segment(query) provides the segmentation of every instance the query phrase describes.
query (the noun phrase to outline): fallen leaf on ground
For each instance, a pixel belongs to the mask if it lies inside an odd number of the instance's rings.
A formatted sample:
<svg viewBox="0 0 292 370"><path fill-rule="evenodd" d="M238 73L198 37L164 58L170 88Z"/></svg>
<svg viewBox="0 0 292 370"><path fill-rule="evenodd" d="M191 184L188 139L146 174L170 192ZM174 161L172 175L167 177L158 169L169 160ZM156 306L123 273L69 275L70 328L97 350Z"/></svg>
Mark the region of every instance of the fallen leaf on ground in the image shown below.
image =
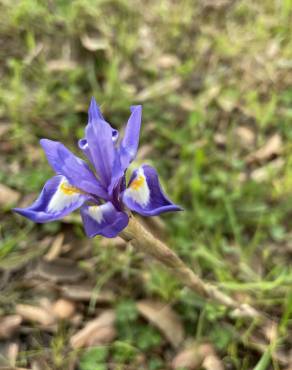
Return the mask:
<svg viewBox="0 0 292 370"><path fill-rule="evenodd" d="M185 335L183 326L179 318L169 305L161 302L149 300L142 300L137 303L137 308L140 314L158 328L166 338L174 347L178 347L182 342Z"/></svg>
<svg viewBox="0 0 292 370"><path fill-rule="evenodd" d="M219 10L228 6L232 3L232 0L203 0L202 3L203 7L207 9L210 9Z"/></svg>
<svg viewBox="0 0 292 370"><path fill-rule="evenodd" d="M270 177L275 175L278 171L282 169L285 163L285 161L280 157L267 163L259 168L254 169L249 175L246 173L241 173L239 177L239 181L242 182L251 179L259 183L269 180Z"/></svg>
<svg viewBox="0 0 292 370"><path fill-rule="evenodd" d="M255 145L256 136L254 131L250 128L246 126L240 126L235 129L235 135L237 139L239 145L244 148L248 149L253 147L253 145Z"/></svg>
<svg viewBox="0 0 292 370"><path fill-rule="evenodd" d="M214 355L215 352L211 344L198 344L194 342L190 344L176 355L173 360L171 366L174 369L180 369L182 368L190 370L195 370L201 367L204 360L209 356ZM211 370L217 370L216 368ZM210 368L207 369L210 370Z"/></svg>
<svg viewBox="0 0 292 370"><path fill-rule="evenodd" d="M97 318L86 323L84 327L70 338L70 344L74 349L78 349L84 347L89 347L95 345L102 345L110 343L114 339L116 335L116 331L114 325L116 316L114 311L110 309L111 310L106 310L100 314Z"/></svg>
<svg viewBox="0 0 292 370"><path fill-rule="evenodd" d="M22 321L22 319L20 315L8 315L10 316L1 317L0 320L0 339L7 339L11 337L18 329Z"/></svg>
<svg viewBox="0 0 292 370"><path fill-rule="evenodd" d="M34 59L41 53L44 48L44 44L42 43L38 43L33 49L29 51L28 55L25 57L23 62L27 65L31 64Z"/></svg>
<svg viewBox="0 0 292 370"><path fill-rule="evenodd" d="M57 235L52 244L49 250L44 257L45 260L50 261L51 261L55 259L60 255L64 239L64 234L60 233L62 234Z"/></svg>
<svg viewBox="0 0 292 370"><path fill-rule="evenodd" d="M85 49L89 50L90 51L104 50L109 48L109 45L106 39L99 37L91 37L85 34L81 36L81 42Z"/></svg>
<svg viewBox="0 0 292 370"><path fill-rule="evenodd" d="M2 370L31 370L27 368L12 367L8 366L9 367L5 366L0 368Z"/></svg>
<svg viewBox="0 0 292 370"><path fill-rule="evenodd" d="M177 56L170 54L166 54L162 55L158 58L157 59L155 64L157 68L167 69L175 67L177 67L180 63L179 58L178 60Z"/></svg>
<svg viewBox="0 0 292 370"><path fill-rule="evenodd" d="M0 206L3 207L7 207L13 205L11 204L16 204L20 197L20 193L10 188L3 184L0 184Z"/></svg>
<svg viewBox="0 0 292 370"><path fill-rule="evenodd" d="M136 98L137 101L144 101L162 96L170 93L177 90L181 85L181 79L178 77L172 77L174 78L169 78L164 80L160 80L155 83L139 92L137 97Z"/></svg>
<svg viewBox="0 0 292 370"><path fill-rule="evenodd" d="M47 261L43 259L39 261L38 265L37 265L35 274L43 278L56 282L73 282L78 281L85 276L84 271L79 268L75 262L69 259L61 258L57 258L52 261Z"/></svg>
<svg viewBox="0 0 292 370"><path fill-rule="evenodd" d="M75 61L63 59L58 59L60 60L52 60L47 62L47 68L49 72L57 72L68 71L73 70L77 68L77 64Z"/></svg>
<svg viewBox="0 0 292 370"><path fill-rule="evenodd" d="M52 306L52 311L54 315L60 319L68 319L74 315L75 311L76 308L74 303L71 301L64 299L58 299Z"/></svg>
<svg viewBox="0 0 292 370"><path fill-rule="evenodd" d="M13 343L9 343L7 350L7 358L9 362L10 365L15 366L16 362L19 352L20 346L18 342L11 342Z"/></svg>
<svg viewBox="0 0 292 370"><path fill-rule="evenodd" d="M202 364L202 368L203 368L206 370L224 370L224 367L222 361L218 358L216 354L209 354L204 360Z"/></svg>
<svg viewBox="0 0 292 370"><path fill-rule="evenodd" d="M24 320L35 322L37 322L44 326L49 326L55 323L55 318L52 312L49 312L47 309L37 306L23 304L20 304L16 305L16 313L21 316Z"/></svg>
<svg viewBox="0 0 292 370"><path fill-rule="evenodd" d="M226 145L226 136L224 134L220 133L216 133L214 136L214 140L217 145L223 147Z"/></svg>
<svg viewBox="0 0 292 370"><path fill-rule="evenodd" d="M278 134L274 134L273 136L269 138L265 144L255 152L248 155L246 159L247 163L260 162L268 159L275 155L279 155L281 153L282 149L282 140L280 135Z"/></svg>
<svg viewBox="0 0 292 370"><path fill-rule="evenodd" d="M90 301L93 297L94 295L94 299L96 303L112 303L115 297L112 291L108 290L102 290L96 293L94 291L94 286L93 286L89 284L85 283L83 284L67 285L63 285L61 288L62 294L67 298L76 301L86 301L84 302Z"/></svg>

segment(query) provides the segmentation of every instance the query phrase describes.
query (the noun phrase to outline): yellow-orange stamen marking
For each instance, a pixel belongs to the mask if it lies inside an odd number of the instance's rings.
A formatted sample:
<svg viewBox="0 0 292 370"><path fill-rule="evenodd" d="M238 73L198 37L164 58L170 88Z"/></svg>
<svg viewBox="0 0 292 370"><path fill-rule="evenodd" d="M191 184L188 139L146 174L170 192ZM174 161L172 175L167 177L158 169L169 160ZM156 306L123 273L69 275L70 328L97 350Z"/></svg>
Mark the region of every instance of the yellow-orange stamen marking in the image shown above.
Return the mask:
<svg viewBox="0 0 292 370"><path fill-rule="evenodd" d="M69 195L82 194L83 192L79 189L73 186L66 183L61 183L60 188L60 189L65 195Z"/></svg>
<svg viewBox="0 0 292 370"><path fill-rule="evenodd" d="M138 177L133 180L130 186L133 190L139 190L143 185L145 181L145 180L144 176L140 175Z"/></svg>

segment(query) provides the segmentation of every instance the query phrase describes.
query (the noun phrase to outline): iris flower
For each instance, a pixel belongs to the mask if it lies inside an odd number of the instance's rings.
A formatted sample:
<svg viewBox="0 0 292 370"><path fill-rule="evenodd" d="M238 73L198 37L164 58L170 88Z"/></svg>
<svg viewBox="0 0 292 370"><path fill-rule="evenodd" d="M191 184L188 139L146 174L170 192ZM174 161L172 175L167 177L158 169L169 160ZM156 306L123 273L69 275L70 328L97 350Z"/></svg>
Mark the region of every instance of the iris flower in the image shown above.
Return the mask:
<svg viewBox="0 0 292 370"><path fill-rule="evenodd" d="M111 238L116 236L127 226L129 219L129 210L134 211L144 216L154 216L164 212L181 210L181 208L170 201L163 192L159 182L156 170L152 167L146 164L135 170L126 187L126 170L137 154L142 114L142 108L139 104L130 108L131 114L127 123L123 138L120 140L118 131L112 128L110 124L105 120L93 97L88 112L88 123L85 130L85 137L78 142L79 147L90 163L91 167L83 160L76 156L61 143L47 139L41 139L40 143L45 151L48 161L56 175L46 182L39 196L33 204L26 208L15 208L14 211L37 223L43 223L58 220L79 208L87 237L99 235Z"/></svg>

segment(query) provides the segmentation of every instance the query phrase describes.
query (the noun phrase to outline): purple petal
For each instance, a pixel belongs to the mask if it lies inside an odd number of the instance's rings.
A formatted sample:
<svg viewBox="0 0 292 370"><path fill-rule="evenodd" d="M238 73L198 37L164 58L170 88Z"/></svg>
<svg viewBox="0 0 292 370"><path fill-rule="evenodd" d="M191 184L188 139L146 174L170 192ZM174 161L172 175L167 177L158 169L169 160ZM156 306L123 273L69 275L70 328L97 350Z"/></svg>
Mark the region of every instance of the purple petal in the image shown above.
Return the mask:
<svg viewBox="0 0 292 370"><path fill-rule="evenodd" d="M85 230L87 236L91 238L97 235L102 235L106 237L111 238L117 236L127 225L129 220L128 216L125 212L121 212L117 211L111 202L106 203L98 206L96 205L92 206L84 205L81 209L81 214Z"/></svg>
<svg viewBox="0 0 292 370"><path fill-rule="evenodd" d="M121 163L124 170L128 167L135 157L138 149L140 131L142 115L142 108L141 104L136 106L131 106L130 111L131 109L131 114L128 121L123 139L120 146L120 151Z"/></svg>
<svg viewBox="0 0 292 370"><path fill-rule="evenodd" d="M94 164L92 159L88 144L88 143L86 139L87 138L83 138L79 140L78 143L79 148L82 150L85 155L89 160L90 162ZM116 143L118 139L119 135L119 134L118 130L114 129L112 131L112 139L113 143Z"/></svg>
<svg viewBox="0 0 292 370"><path fill-rule="evenodd" d="M99 107L96 102L94 97L92 96L88 113L89 117L89 121L92 121L96 119L97 118L103 120L104 120L104 118Z"/></svg>
<svg viewBox="0 0 292 370"><path fill-rule="evenodd" d="M135 170L130 180L128 188L125 191L123 195L123 202L128 208L144 216L154 216L164 212L173 211L178 211L182 210L180 207L172 203L166 196L161 188L156 170L152 167L148 165L144 165L138 169Z"/></svg>
<svg viewBox="0 0 292 370"><path fill-rule="evenodd" d="M111 183L112 170L114 159L114 155L113 130L111 126L103 119L100 116L98 107L94 99L92 98L88 113L89 117L89 121L85 131L86 131L86 139L89 147L90 153L91 158L96 170L98 176L100 180L104 187L106 187Z"/></svg>
<svg viewBox="0 0 292 370"><path fill-rule="evenodd" d="M93 194L103 198L107 199L107 194L103 187L85 162L81 159L76 156L62 144L62 143L46 139L41 139L40 142L46 154L48 161L57 174L60 174L66 177L70 184L84 191L84 192Z"/></svg>
<svg viewBox="0 0 292 370"><path fill-rule="evenodd" d="M114 161L113 166L111 183L108 188L108 192L111 194L120 179L124 174L129 165L135 157L137 152L139 141L139 136L141 123L142 113L142 106L131 106L131 115L128 121L123 139L119 147L115 151Z"/></svg>
<svg viewBox="0 0 292 370"><path fill-rule="evenodd" d="M42 223L57 220L65 216L81 206L85 201L91 199L90 195L82 193L80 190L70 185L64 176L58 175L47 181L41 193L35 202L30 206L26 208L15 208L13 210L21 215L26 217L35 222Z"/></svg>
<svg viewBox="0 0 292 370"><path fill-rule="evenodd" d="M78 145L79 147L90 162L93 163L93 162L89 148L87 140L85 138L78 140Z"/></svg>

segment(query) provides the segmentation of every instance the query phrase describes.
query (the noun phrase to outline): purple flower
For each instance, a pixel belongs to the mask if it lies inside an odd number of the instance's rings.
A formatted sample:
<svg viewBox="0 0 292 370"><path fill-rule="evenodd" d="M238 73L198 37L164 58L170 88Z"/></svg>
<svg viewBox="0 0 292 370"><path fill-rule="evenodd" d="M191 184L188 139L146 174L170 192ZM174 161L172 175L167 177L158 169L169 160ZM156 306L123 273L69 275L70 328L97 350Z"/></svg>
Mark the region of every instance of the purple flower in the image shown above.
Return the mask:
<svg viewBox="0 0 292 370"><path fill-rule="evenodd" d="M88 237L93 237L97 235L102 235L106 237L115 237L127 226L129 218L126 210L127 208L144 216L152 216L169 211L178 211L182 209L170 201L163 192L155 169L148 165L143 165L134 171L127 187L125 175L127 168L136 156L138 146L142 112L142 106L131 106L131 114L126 127L124 137L120 140L118 131L112 128L109 123L105 121L95 101L92 97L88 114L88 123L85 130L85 137L79 141L79 147L95 169L95 174L85 161L76 156L61 143L46 139L40 141L48 160L56 175L47 181L40 195L32 205L24 209L17 208L13 210L35 222L42 223L57 220L80 208L85 231Z"/></svg>

